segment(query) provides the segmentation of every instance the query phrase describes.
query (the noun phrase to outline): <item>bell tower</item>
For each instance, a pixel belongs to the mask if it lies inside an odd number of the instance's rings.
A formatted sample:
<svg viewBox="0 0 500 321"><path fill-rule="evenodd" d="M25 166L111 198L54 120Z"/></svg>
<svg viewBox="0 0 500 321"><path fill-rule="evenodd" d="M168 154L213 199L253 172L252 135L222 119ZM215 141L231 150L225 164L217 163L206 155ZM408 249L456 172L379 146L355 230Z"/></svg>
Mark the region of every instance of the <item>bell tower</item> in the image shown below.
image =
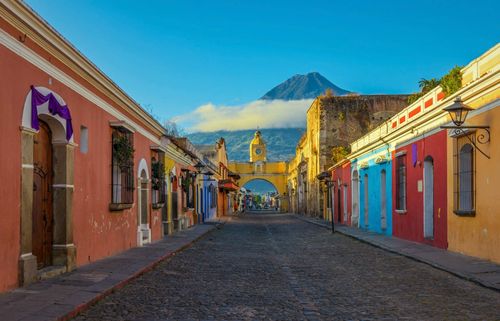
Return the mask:
<svg viewBox="0 0 500 321"><path fill-rule="evenodd" d="M261 131L257 130L254 135L254 137L250 144L249 148L250 162L259 162L257 161L265 162L267 158L266 151L266 144L265 142L262 138Z"/></svg>

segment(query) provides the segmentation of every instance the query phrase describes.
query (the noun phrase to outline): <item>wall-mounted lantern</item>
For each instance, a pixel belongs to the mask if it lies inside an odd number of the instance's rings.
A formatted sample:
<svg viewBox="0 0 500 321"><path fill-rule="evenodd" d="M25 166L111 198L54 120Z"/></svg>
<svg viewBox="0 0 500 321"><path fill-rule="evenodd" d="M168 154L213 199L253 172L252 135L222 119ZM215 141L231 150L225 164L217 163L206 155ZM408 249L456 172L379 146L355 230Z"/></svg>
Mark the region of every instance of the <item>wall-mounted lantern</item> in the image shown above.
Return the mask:
<svg viewBox="0 0 500 321"><path fill-rule="evenodd" d="M202 169L206 166L201 162L200 161L194 166L196 169L197 173L201 173Z"/></svg>
<svg viewBox="0 0 500 321"><path fill-rule="evenodd" d="M489 156L477 146L477 143L482 144L487 144L490 140L490 133L489 126L484 126L480 125L476 126L470 126L464 125L465 122L469 113L473 108L464 104L460 97L457 97L453 104L443 109L443 110L448 112L455 126L440 126L443 128L452 130L453 135L458 136L464 135L477 150L486 157L490 160L490 156ZM468 129L473 129L482 131L476 136L476 140L471 139L468 134Z"/></svg>

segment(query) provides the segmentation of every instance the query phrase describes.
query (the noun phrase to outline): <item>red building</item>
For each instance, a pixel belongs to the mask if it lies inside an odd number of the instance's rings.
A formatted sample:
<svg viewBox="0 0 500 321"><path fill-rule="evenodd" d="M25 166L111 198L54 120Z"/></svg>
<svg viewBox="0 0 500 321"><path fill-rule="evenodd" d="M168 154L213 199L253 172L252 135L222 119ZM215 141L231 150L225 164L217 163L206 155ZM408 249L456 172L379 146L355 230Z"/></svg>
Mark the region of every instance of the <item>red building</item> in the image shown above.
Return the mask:
<svg viewBox="0 0 500 321"><path fill-rule="evenodd" d="M352 225L352 207L351 203L352 193L351 188L352 184L351 179L351 164L349 160L343 160L330 168L332 181L333 183L330 189L331 193L331 206L333 213L335 223L350 225Z"/></svg>
<svg viewBox="0 0 500 321"><path fill-rule="evenodd" d="M447 135L445 130L438 130L438 132L422 138L406 142L396 147L393 157L393 235L405 239L425 243L442 248L447 248L447 154L446 143Z"/></svg>

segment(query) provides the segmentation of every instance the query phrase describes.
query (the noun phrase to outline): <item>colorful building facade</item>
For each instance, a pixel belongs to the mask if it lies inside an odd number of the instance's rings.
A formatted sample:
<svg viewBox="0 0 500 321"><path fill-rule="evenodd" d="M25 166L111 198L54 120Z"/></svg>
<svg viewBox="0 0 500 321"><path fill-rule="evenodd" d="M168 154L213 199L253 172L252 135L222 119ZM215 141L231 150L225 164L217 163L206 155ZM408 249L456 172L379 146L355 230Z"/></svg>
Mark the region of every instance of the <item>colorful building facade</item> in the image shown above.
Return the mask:
<svg viewBox="0 0 500 321"><path fill-rule="evenodd" d="M160 239L162 235L162 221L160 203L153 204L152 164L160 159L158 149L164 129L122 90L22 2L6 1L0 3L0 63L2 90L0 105L2 110L0 148L11 155L0 158L0 178L6 183L1 189L4 210L0 220L0 260L2 264L0 271L0 292L27 284L47 275L61 273L127 249Z"/></svg>
<svg viewBox="0 0 500 321"><path fill-rule="evenodd" d="M500 103L499 75L500 45L497 45L462 69L462 88L450 95L446 95L442 88L438 86L381 125L351 144L351 152L346 159L331 167L333 184L342 177L346 162L350 163L351 183L348 193L351 197L351 225L372 231L422 243L498 262L500 254L498 247L499 225L495 217L498 211L493 188L498 177L491 161L497 154L491 139L498 130L495 126L498 118L497 108ZM472 108L465 124L460 127L450 121L450 115L444 109L454 104L458 96L468 106ZM345 203L342 196L334 192L334 202Z"/></svg>
<svg viewBox="0 0 500 321"><path fill-rule="evenodd" d="M392 165L391 154L387 146L385 146L369 152L358 157L356 162L357 166L353 166L350 170L358 172L351 175L358 178L358 183L359 189L357 194L358 196L359 211L358 222L360 228L379 233L390 235L392 234L392 172Z"/></svg>
<svg viewBox="0 0 500 321"><path fill-rule="evenodd" d="M289 162L288 177L288 184L291 194L291 203L296 213L302 213L309 216L328 218L330 214L328 198L325 189L318 179L318 175L326 172L335 163L332 158L332 149L339 146L346 147L351 142L366 133L372 128L385 121L405 107L407 95L360 95L332 96L324 95L318 97L313 101L306 114L306 130L303 136L298 142L295 157Z"/></svg>
<svg viewBox="0 0 500 321"><path fill-rule="evenodd" d="M496 46L463 68L463 81L464 89L472 88L459 93L464 103L473 109L469 114L463 126L488 126L488 128L472 128L458 134L450 129L446 138L447 154L447 200L448 246L450 250L500 263L500 205L498 201L498 187L500 183L500 172L497 168L500 161L500 149L497 140L500 135L500 44Z"/></svg>
<svg viewBox="0 0 500 321"><path fill-rule="evenodd" d="M333 218L336 223L352 225L352 196L351 192L352 188L351 175L351 162L347 160L343 160L329 168L332 174L331 178L333 183L330 187L330 191L333 195L330 195L331 201L331 211L333 214Z"/></svg>
<svg viewBox="0 0 500 321"><path fill-rule="evenodd" d="M214 166L219 179L228 177L220 175L220 167L203 163L203 156L187 139L165 135L166 129L41 18L21 1L1 1L0 6L0 68L1 72L0 107L2 111L0 149L9 153L0 158L0 178L5 182L11 182L0 187L4 209L0 218L0 261L0 292L65 272L134 247L157 241L176 230L187 228L215 215L217 211L218 181L208 171Z"/></svg>

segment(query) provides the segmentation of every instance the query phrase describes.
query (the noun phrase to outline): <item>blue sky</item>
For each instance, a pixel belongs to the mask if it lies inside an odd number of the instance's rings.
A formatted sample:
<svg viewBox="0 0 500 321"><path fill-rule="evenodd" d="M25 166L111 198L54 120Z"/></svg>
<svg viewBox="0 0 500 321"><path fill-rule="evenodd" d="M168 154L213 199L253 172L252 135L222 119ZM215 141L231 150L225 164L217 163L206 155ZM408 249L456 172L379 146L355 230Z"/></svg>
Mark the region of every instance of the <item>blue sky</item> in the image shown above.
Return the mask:
<svg viewBox="0 0 500 321"><path fill-rule="evenodd" d="M257 99L274 86L295 74L317 71L342 88L366 94L381 93L407 93L417 90L417 83L420 78L440 77L455 64L463 65L493 46L500 38L500 25L498 21L500 1L426 1L269 1L222 1L184 0L180 1L86 0L75 1L59 0L26 0L33 8L138 102L152 110L157 117L163 120L179 115L189 115L202 105L221 106L241 106Z"/></svg>

